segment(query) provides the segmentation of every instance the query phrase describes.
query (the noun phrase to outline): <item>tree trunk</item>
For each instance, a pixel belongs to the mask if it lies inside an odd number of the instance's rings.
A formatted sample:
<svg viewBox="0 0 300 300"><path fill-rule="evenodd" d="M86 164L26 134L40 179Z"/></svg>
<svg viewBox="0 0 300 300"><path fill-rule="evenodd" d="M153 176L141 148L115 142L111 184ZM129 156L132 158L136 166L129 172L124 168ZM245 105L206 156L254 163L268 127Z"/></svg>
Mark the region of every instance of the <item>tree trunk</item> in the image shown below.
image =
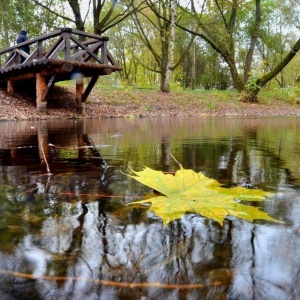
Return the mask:
<svg viewBox="0 0 300 300"><path fill-rule="evenodd" d="M81 14L79 2L78 0L68 0L70 6L73 12L75 19L76 29L81 31L85 31L84 21L83 20ZM82 36L81 38L83 38Z"/></svg>
<svg viewBox="0 0 300 300"><path fill-rule="evenodd" d="M191 79L191 89L194 90L195 90L196 86L196 44L194 44L194 46L192 50L192 62Z"/></svg>
<svg viewBox="0 0 300 300"><path fill-rule="evenodd" d="M261 17L260 0L256 0L256 12L255 23L251 37L250 46L246 57L244 73L244 82L245 84L248 80L250 75L251 67L253 59L253 55L256 43L258 38L260 27Z"/></svg>
<svg viewBox="0 0 300 300"><path fill-rule="evenodd" d="M169 57L169 50L168 43L166 42L162 42L162 48L161 46L162 52L161 62L160 69L160 73L161 77L160 84L160 90L163 92L169 92L169 85L167 82L167 72Z"/></svg>
<svg viewBox="0 0 300 300"><path fill-rule="evenodd" d="M162 84L162 91L165 92L170 92L170 87L171 75L174 62L174 58L175 40L176 16L177 18L177 0L172 0L171 13L170 26L170 30L168 54L166 68L166 72L164 77L164 81Z"/></svg>

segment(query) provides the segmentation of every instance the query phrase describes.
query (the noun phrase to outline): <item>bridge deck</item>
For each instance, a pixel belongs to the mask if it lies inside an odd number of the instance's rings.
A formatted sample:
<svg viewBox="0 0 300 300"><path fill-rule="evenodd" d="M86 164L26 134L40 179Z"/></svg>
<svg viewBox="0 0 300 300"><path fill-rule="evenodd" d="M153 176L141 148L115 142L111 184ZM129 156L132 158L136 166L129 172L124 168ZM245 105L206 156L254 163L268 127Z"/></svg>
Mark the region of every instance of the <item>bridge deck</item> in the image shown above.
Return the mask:
<svg viewBox="0 0 300 300"><path fill-rule="evenodd" d="M85 102L90 92L100 76L112 74L110 73L121 70L108 50L107 45L108 38L75 30L68 28L64 28L54 32L25 42L0 51L0 62L4 61L0 68L0 82L7 82L7 92L13 93L15 82L26 83L27 80L36 80L36 98L37 110L42 113L46 113L47 99L47 94L55 82L73 79L76 81L76 95L78 112L84 114L85 112ZM20 48L25 45L28 45L32 47L30 55L26 53ZM83 78L91 78L85 90Z"/></svg>

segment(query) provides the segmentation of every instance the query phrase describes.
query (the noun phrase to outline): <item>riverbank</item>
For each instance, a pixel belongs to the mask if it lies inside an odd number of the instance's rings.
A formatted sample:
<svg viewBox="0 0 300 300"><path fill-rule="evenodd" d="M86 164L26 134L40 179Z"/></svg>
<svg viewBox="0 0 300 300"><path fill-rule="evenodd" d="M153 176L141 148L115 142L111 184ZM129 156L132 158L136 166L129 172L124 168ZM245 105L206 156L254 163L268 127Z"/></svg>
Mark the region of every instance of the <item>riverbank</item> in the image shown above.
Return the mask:
<svg viewBox="0 0 300 300"><path fill-rule="evenodd" d="M280 98L275 97L262 99L260 103L254 104L244 103L238 100L239 94L233 91L229 92L215 91L172 92L168 94L153 90L102 89L97 87L90 94L86 107L86 113L85 118L148 117L171 116L278 116L283 116L300 115L300 105L291 103ZM56 87L54 91L48 96L48 107L46 115L41 115L37 113L35 105L35 97L29 94L24 96L24 94L9 94L0 89L0 120L28 120L51 119L74 118L83 118L76 111L75 94L69 87Z"/></svg>

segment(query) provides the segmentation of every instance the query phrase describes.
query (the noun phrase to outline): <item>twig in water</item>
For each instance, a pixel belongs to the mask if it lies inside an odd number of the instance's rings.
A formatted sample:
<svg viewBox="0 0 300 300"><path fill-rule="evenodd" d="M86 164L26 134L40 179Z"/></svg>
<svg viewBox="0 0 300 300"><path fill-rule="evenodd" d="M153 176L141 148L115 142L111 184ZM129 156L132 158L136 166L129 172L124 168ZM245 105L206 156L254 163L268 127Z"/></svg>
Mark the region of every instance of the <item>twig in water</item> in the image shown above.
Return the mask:
<svg viewBox="0 0 300 300"><path fill-rule="evenodd" d="M49 176L51 174L49 166L44 152L43 145L43 137L41 140L41 149L45 163L46 163L46 166L48 173Z"/></svg>
<svg viewBox="0 0 300 300"><path fill-rule="evenodd" d="M170 155L178 165L181 169L182 166L172 154L171 152Z"/></svg>
<svg viewBox="0 0 300 300"><path fill-rule="evenodd" d="M97 148L95 144L94 143L93 139L90 137L89 140L90 138L90 142L93 147L94 150L96 151L103 163L103 166L105 170L108 168L108 165L98 149Z"/></svg>

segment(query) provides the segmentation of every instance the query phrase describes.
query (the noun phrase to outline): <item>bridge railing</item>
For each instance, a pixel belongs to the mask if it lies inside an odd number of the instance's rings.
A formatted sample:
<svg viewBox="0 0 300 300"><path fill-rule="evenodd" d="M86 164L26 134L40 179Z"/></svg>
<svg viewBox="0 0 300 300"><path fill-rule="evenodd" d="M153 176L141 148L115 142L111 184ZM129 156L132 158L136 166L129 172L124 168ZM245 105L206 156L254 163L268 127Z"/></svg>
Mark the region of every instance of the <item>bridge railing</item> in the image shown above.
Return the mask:
<svg viewBox="0 0 300 300"><path fill-rule="evenodd" d="M97 64L110 65L116 66L117 65L107 48L108 37L105 37L76 30L69 28L63 28L53 32L27 41L2 50L0 52L0 62L4 61L4 63L0 65L0 70L4 70L15 65L22 66L32 62L47 59L58 59L82 62L88 62L90 61ZM28 54L20 48L26 45L30 46L30 53Z"/></svg>

